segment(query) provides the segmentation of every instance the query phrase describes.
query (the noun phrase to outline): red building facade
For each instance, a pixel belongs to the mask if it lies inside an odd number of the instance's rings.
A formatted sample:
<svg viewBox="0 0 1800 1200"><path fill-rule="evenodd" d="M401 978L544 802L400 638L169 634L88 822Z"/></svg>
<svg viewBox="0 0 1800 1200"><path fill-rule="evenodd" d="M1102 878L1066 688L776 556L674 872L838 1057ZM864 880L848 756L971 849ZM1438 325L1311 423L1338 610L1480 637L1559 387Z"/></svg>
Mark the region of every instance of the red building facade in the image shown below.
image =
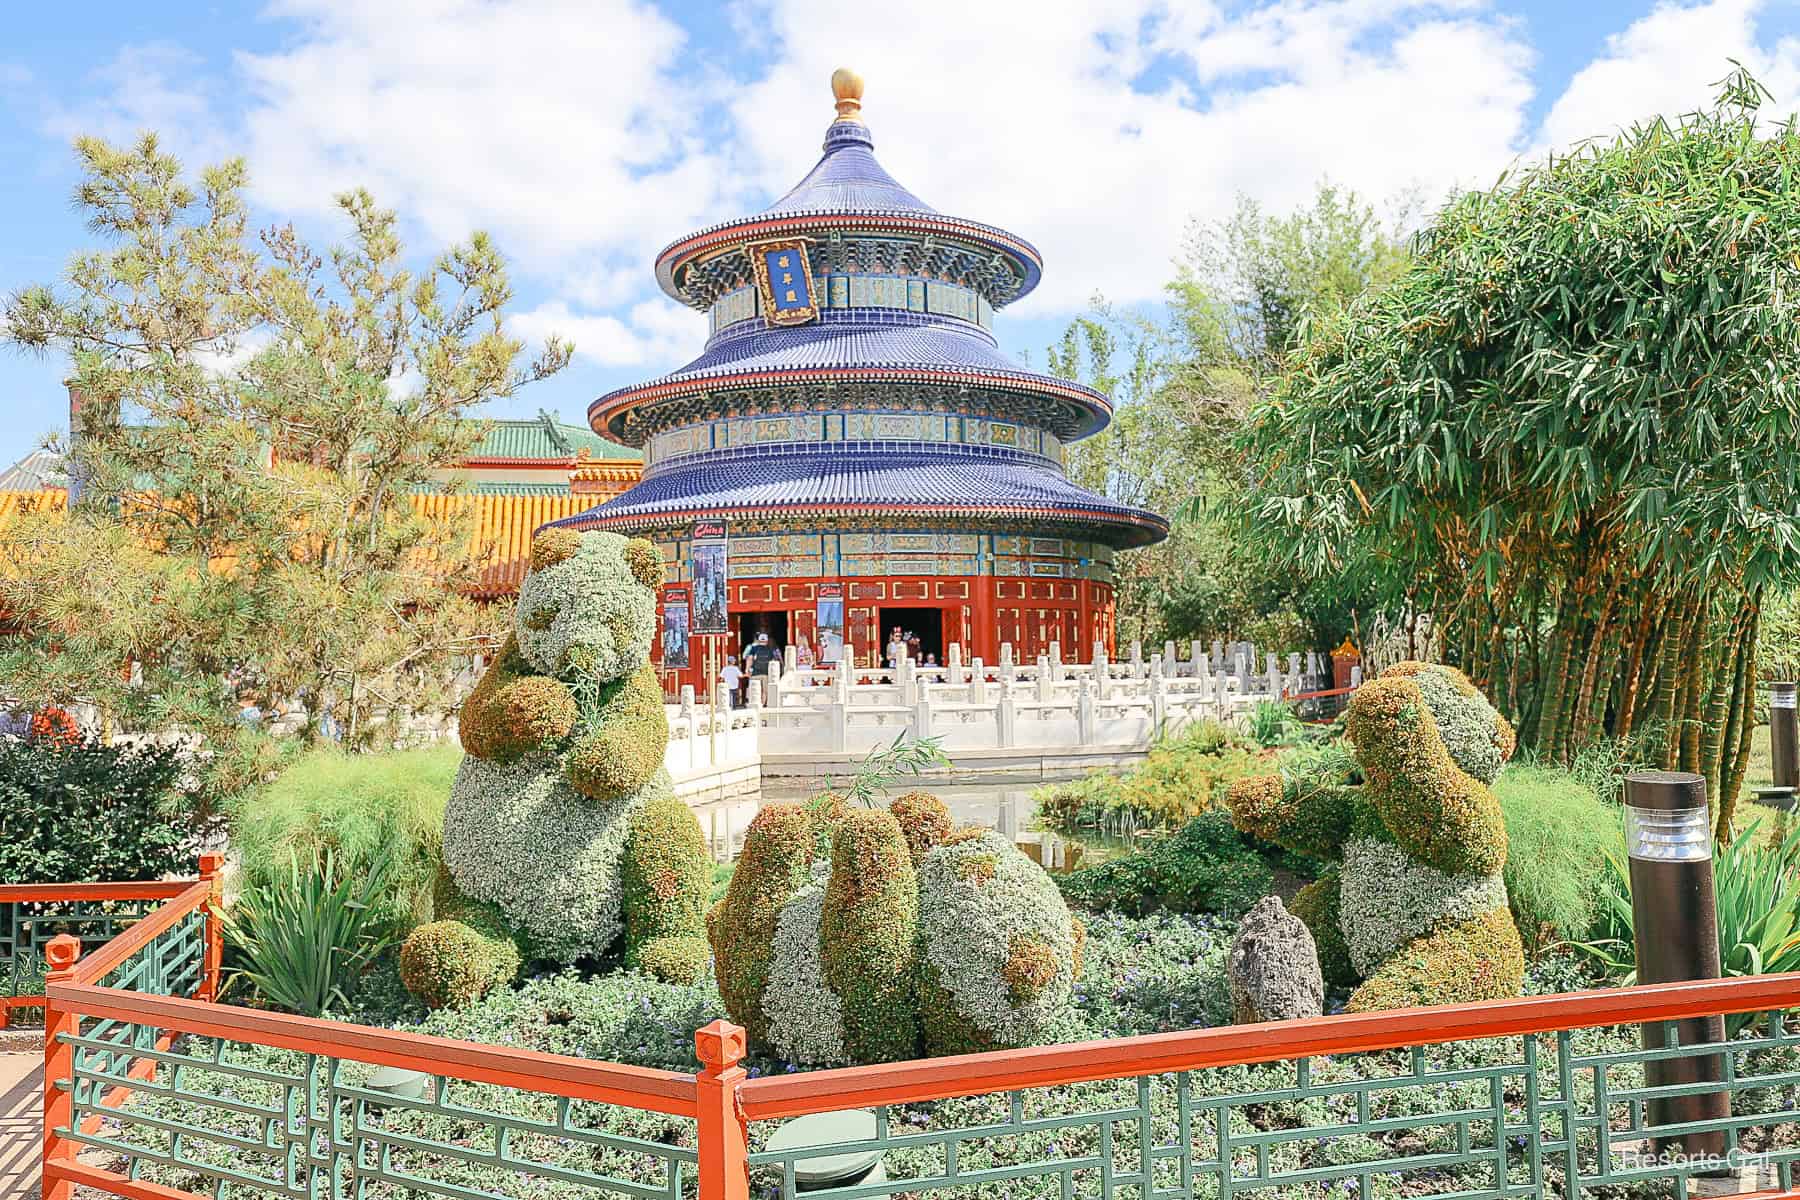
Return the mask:
<svg viewBox="0 0 1800 1200"><path fill-rule="evenodd" d="M701 356L669 376L604 395L588 411L595 432L645 453L642 481L617 497L557 524L650 536L662 548L669 572L665 595L694 597L692 524L722 519L729 527L726 648L733 652L760 633L825 661L836 644L817 624L841 599L843 647L860 667L883 661L893 629L911 634L922 658L959 643L965 656L995 661L1004 642L1027 660L1059 641L1067 658L1084 658L1094 642L1113 643L1113 563L1116 552L1162 539L1166 521L1077 487L1064 473L1064 447L1105 427L1111 412L1106 396L1073 382L1028 371L1001 353L991 331L995 312L1035 287L1042 261L1028 242L995 227L939 213L900 186L874 159L872 139L860 116L861 80L842 70L832 78L837 107L819 163L794 189L764 212L683 237L658 255L657 278L670 297L710 314L712 334ZM688 668L666 673L670 683L695 683L718 663L695 638Z"/></svg>

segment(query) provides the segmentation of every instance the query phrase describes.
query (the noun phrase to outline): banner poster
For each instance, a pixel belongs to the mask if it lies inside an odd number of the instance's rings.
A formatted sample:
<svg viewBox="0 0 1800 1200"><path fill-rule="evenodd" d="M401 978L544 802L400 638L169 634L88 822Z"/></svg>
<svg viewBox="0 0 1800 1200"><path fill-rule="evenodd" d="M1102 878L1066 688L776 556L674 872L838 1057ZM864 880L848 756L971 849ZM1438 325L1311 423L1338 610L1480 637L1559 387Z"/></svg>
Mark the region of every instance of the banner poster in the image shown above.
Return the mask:
<svg viewBox="0 0 1800 1200"><path fill-rule="evenodd" d="M844 610L843 587L842 583L822 583L817 586L815 623L817 643L817 660L821 666L837 665L842 660L844 639Z"/></svg>
<svg viewBox="0 0 1800 1200"><path fill-rule="evenodd" d="M687 587L669 587L664 594L662 630L662 666L666 669L685 669L691 666L689 646L690 622L690 593Z"/></svg>
<svg viewBox="0 0 1800 1200"><path fill-rule="evenodd" d="M691 546L691 570L693 585L693 608L691 632L695 634L720 634L729 632L728 615L727 531L725 522L720 520L701 520L693 524Z"/></svg>

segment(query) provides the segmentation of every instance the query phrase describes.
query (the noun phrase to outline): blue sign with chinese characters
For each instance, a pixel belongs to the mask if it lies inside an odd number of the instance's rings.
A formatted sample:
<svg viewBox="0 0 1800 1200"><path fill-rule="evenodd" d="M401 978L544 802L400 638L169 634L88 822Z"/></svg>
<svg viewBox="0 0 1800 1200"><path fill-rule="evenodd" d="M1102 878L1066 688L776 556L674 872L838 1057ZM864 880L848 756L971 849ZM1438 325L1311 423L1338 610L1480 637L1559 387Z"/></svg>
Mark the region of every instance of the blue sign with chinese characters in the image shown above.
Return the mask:
<svg viewBox="0 0 1800 1200"><path fill-rule="evenodd" d="M764 317L772 325L790 325L810 322L818 317L819 307L814 291L806 247L802 241L793 240L766 244L756 248L754 261Z"/></svg>
<svg viewBox="0 0 1800 1200"><path fill-rule="evenodd" d="M806 271L802 263L802 255L791 248L765 251L773 308L777 312L789 312L812 307Z"/></svg>

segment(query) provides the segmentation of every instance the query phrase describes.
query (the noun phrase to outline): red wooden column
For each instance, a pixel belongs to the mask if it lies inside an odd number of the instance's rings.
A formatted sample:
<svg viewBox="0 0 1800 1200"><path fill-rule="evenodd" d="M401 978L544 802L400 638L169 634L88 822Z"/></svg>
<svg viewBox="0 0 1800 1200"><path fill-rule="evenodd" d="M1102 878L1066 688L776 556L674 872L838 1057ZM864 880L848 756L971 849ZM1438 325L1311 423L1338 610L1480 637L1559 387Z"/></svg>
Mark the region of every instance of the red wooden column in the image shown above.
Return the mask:
<svg viewBox="0 0 1800 1200"><path fill-rule="evenodd" d="M967 658L981 657L987 666L997 665L999 654L999 641L995 613L995 577L988 575L978 575L971 578L970 601L972 608L972 628Z"/></svg>
<svg viewBox="0 0 1800 1200"><path fill-rule="evenodd" d="M53 998L45 1003L45 1034L43 1167L42 1200L73 1200L74 1184L67 1180L53 1180L49 1167L53 1164L74 1163L79 1149L78 1144L59 1135L58 1130L73 1126L74 1048L61 1039L78 1034L79 1016L59 1010ZM48 965L46 992L71 978L82 949L80 939L64 933L51 939L44 948ZM58 1085L66 1080L67 1088Z"/></svg>
<svg viewBox="0 0 1800 1200"><path fill-rule="evenodd" d="M740 1104L738 1090L748 1073L738 1065L747 1048L745 1030L720 1018L695 1033L696 1052L705 1069L696 1079L699 1191L700 1200L748 1200L747 1123Z"/></svg>

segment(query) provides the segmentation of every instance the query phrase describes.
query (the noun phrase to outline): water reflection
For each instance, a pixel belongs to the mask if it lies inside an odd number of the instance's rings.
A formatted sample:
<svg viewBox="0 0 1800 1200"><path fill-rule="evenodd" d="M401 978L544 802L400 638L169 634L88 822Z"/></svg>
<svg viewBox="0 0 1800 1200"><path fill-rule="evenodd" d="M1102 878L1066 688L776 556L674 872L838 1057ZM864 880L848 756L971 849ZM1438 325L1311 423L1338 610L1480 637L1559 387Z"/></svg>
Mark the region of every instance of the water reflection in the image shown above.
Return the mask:
<svg viewBox="0 0 1800 1200"><path fill-rule="evenodd" d="M1036 829L1036 804L1032 794L1039 784L1024 785L1012 780L988 782L922 782L919 786L943 799L958 825L972 824L995 829L1019 844L1026 853L1052 869L1068 869L1116 855L1129 847L1130 838L1087 831L1070 836ZM824 788L822 781L780 779L765 781L760 794L695 806L695 810L719 860L734 859L741 850L744 831L763 803L805 802ZM902 780L887 791L890 798L912 789L910 784Z"/></svg>

